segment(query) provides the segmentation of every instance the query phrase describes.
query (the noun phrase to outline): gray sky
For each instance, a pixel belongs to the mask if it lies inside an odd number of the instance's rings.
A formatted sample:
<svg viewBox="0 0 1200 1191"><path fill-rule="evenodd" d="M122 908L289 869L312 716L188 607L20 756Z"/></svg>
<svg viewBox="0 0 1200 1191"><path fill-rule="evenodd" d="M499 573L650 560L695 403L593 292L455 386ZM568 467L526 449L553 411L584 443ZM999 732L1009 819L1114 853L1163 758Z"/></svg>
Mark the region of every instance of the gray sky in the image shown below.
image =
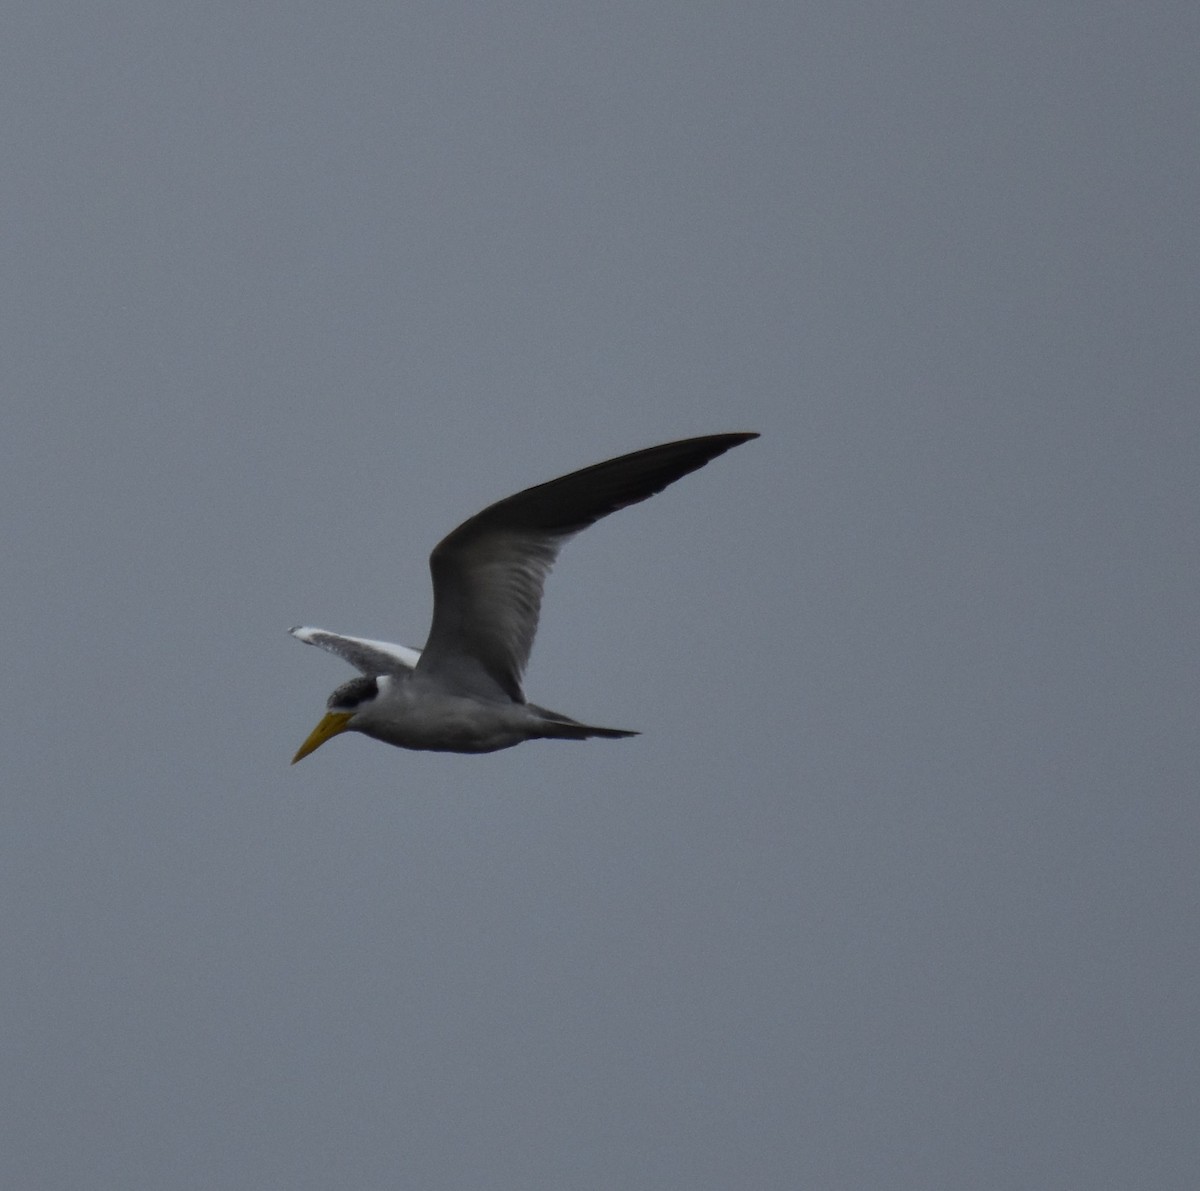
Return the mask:
<svg viewBox="0 0 1200 1191"><path fill-rule="evenodd" d="M3 153L0 531L6 636L0 694L0 912L3 924L0 1184L17 1189L793 1189L1170 1189L1196 1186L1198 1091L1197 521L1200 16L1193 4L743 3L63 4L12 5L0 45ZM613 454L691 434L746 429L764 434L648 503L611 518L570 545L549 585L530 697L587 720L643 729L636 741L533 744L482 758L414 754L346 736L293 769L286 764L348 669L285 635L296 622L421 645L429 617L428 549L487 501Z"/></svg>

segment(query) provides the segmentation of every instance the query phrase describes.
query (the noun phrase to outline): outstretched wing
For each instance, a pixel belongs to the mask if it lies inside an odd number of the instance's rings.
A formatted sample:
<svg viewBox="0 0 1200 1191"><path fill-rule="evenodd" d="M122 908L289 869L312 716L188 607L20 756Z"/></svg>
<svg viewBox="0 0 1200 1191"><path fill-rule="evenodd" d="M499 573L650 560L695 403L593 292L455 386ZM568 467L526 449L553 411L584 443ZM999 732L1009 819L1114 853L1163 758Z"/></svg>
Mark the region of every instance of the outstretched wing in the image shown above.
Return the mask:
<svg viewBox="0 0 1200 1191"><path fill-rule="evenodd" d="M451 689L486 697L505 697L523 703L521 680L536 633L545 578L565 541L604 516L645 499L740 443L759 436L751 432L700 437L664 444L609 460L523 491L491 505L452 531L433 551L430 561L434 591L434 612L430 634L416 669Z"/></svg>
<svg viewBox="0 0 1200 1191"><path fill-rule="evenodd" d="M409 674L422 656L420 651L396 644L341 635L311 627L298 626L289 630L292 635L303 642L319 647L337 655L364 674L372 677L385 674Z"/></svg>

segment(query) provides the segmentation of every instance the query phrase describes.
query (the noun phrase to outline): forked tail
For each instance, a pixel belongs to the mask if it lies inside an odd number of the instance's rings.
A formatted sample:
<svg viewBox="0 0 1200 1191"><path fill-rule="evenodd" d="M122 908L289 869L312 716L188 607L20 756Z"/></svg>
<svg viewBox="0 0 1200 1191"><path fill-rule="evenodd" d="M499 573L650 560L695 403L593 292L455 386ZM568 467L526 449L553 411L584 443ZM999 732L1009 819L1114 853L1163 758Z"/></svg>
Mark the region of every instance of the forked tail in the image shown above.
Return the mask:
<svg viewBox="0 0 1200 1191"><path fill-rule="evenodd" d="M612 739L636 736L640 734L636 731L607 728L584 724L571 718L535 705L529 705L531 710L536 711L541 717L546 730L543 738L554 739L584 740L591 738L608 738Z"/></svg>

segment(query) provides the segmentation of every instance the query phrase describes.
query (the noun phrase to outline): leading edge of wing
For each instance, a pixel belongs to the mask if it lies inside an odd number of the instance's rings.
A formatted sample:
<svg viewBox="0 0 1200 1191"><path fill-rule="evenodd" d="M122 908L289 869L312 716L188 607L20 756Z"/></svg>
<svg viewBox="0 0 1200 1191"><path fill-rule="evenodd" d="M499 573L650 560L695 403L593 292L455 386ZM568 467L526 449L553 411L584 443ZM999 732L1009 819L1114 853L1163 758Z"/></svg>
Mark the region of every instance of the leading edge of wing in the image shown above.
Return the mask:
<svg viewBox="0 0 1200 1191"><path fill-rule="evenodd" d="M408 674L414 669L421 656L421 651L397 644L343 635L308 626L295 626L288 631L299 640L337 655L364 674L371 676L383 674Z"/></svg>
<svg viewBox="0 0 1200 1191"><path fill-rule="evenodd" d="M645 500L738 445L759 437L758 432L740 432L696 437L653 446L588 466L523 490L490 505L459 525L438 544L430 558L431 566L462 543L492 528L540 533L555 537L570 537L612 513Z"/></svg>

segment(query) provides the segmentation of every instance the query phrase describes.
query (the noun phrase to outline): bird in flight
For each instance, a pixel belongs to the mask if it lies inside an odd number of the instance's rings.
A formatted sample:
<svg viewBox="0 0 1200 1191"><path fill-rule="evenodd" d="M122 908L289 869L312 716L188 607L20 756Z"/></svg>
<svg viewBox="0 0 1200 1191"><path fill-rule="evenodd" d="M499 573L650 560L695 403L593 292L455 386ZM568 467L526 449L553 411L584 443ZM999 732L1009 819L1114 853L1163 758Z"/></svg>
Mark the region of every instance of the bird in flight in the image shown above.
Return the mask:
<svg viewBox="0 0 1200 1191"><path fill-rule="evenodd" d="M325 715L294 755L293 765L341 732L354 731L406 749L472 753L492 752L532 739L621 738L637 732L588 725L526 701L520 682L534 642L545 578L565 541L605 516L650 497L735 446L759 436L755 433L731 433L692 438L660 445L611 459L522 491L489 506L457 527L436 546L430 557L434 594L433 622L423 651L304 626L289 630L297 639L335 653L361 672L330 694Z"/></svg>

